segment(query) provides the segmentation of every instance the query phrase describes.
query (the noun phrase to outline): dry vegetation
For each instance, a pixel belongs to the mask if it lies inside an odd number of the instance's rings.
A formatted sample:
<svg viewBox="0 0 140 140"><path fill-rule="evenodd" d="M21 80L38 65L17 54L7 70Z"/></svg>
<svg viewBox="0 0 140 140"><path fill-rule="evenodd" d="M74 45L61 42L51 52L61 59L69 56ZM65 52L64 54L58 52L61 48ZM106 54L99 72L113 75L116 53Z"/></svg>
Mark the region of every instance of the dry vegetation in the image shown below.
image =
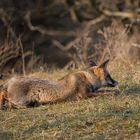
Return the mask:
<svg viewBox="0 0 140 140"><path fill-rule="evenodd" d="M109 57L111 61L108 69L113 77L119 82L119 86L112 90L112 94L114 90L119 91L118 94L102 95L89 99L76 102L69 102L32 108L8 111L0 111L0 140L11 140L15 139L22 140L28 139L32 140L36 139L53 140L71 140L75 139L84 140L102 140L123 139L136 140L140 139L140 61L139 16L139 2L129 0L117 1L113 3L107 0L74 0L68 1L70 0L25 1L20 2L15 0L15 4L13 1L1 1L0 3L3 8L0 8L1 24L4 28L0 28L5 37L1 43L0 41L0 72L6 73L8 77L18 73L26 74L29 76L37 77L44 79L56 80L73 71L73 70L85 67L89 59L94 59L98 64ZM54 68L50 70L48 64L49 60L52 65L56 62L62 63L67 57L62 69ZM11 23L14 13L17 17ZM0 81L1 84L5 83L6 79ZM44 64L44 57L45 55L47 64ZM48 58L52 55L54 60ZM59 62L59 58L62 54L63 56ZM130 24L126 25L125 22ZM106 24L104 28L102 26ZM11 27L15 27L15 30Z"/></svg>
<svg viewBox="0 0 140 140"><path fill-rule="evenodd" d="M46 62L51 68L53 64L62 68L66 65L66 69L70 64L74 67L80 67L79 63L83 66L88 56L89 58L89 51L93 54L98 47L95 47L100 39L97 34L98 30L111 25L112 21L120 22L120 26L124 26L127 24L132 25L131 30L136 30L139 38L139 29L140 9L139 11L140 2L137 0L119 0L114 2L110 2L110 0L45 0L47 1L39 0L24 1L14 0L10 1L6 0L1 0L0 3L0 51L2 51L3 46L7 45L6 47L9 51L14 50L14 52L3 55L2 60L0 59L0 72L6 73L10 73L14 72L23 73L23 66L22 64L23 60L23 56L19 53L24 51L25 66L25 70L29 72L41 66L45 67L44 66ZM105 30L106 34L102 35L105 40L104 43L108 42L108 37L111 38L115 45L119 40L120 42L120 46L125 46L120 39L123 38L125 43L129 44L129 40L131 37L122 37L121 33L124 29L124 27L120 27L121 30L115 31L111 30L112 34L113 32L113 39L109 29ZM23 48L22 50L20 46L20 51L15 49L15 47L12 47L11 43L16 44L20 38L20 44ZM84 34L90 31L91 32L92 44L89 48L90 40L85 37ZM136 42L132 45L136 48L139 46L139 42L133 41ZM98 53L93 55L98 61L100 57ZM115 51L121 51L120 49L121 47L115 46ZM139 51L134 51L133 55L139 55ZM7 36L9 40L10 35L10 42L7 42ZM133 31L129 34L133 36ZM104 49L102 44L100 48ZM121 38L117 38L119 33L120 37ZM111 36L108 36L108 32L109 33ZM107 35L106 37L103 35ZM15 51L16 53L14 56Z"/></svg>

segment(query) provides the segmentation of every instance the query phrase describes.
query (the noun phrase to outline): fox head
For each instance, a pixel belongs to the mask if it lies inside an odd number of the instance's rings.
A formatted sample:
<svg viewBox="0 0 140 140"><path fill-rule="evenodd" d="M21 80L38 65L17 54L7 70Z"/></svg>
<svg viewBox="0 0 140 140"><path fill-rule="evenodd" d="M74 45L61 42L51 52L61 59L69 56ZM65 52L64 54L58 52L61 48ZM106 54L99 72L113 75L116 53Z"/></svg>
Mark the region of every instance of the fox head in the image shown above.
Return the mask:
<svg viewBox="0 0 140 140"><path fill-rule="evenodd" d="M88 71L96 78L93 78L97 80L95 81L94 82L94 83L92 87L93 87L93 90L95 90L101 87L114 87L118 85L118 82L113 79L109 73L107 69L107 65L109 61L110 60L106 60L106 61L101 64L102 65L97 66L94 62L90 61L90 68L89 66Z"/></svg>

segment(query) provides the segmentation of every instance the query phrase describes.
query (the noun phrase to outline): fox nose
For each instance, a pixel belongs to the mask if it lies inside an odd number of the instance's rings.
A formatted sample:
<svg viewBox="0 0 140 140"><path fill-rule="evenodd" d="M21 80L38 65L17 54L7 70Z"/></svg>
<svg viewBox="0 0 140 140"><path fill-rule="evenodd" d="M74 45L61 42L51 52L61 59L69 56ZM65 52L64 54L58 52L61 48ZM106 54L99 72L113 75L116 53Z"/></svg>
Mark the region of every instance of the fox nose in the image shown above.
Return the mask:
<svg viewBox="0 0 140 140"><path fill-rule="evenodd" d="M108 86L113 87L117 86L118 84L118 82L114 80L108 82Z"/></svg>
<svg viewBox="0 0 140 140"><path fill-rule="evenodd" d="M114 81L113 84L114 87L118 85L118 82L116 81Z"/></svg>

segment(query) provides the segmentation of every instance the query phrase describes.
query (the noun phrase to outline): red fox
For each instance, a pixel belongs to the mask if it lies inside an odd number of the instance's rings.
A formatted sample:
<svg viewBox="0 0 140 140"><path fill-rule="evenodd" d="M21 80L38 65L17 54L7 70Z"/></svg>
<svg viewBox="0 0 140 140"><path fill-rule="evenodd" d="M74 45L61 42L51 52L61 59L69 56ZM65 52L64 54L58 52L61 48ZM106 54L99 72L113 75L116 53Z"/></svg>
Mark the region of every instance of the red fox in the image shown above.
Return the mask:
<svg viewBox="0 0 140 140"><path fill-rule="evenodd" d="M41 105L43 104L54 103L70 100L77 100L87 98L94 96L94 92L98 89L105 86L110 87L114 87L119 83L114 80L111 77L106 68L109 60L105 61L105 62L98 66L93 66L93 62L90 67L84 70L79 71L69 74L65 76L60 80L56 82L51 81L47 80L42 80L37 78L23 77L19 76L11 78L6 84L6 90L7 91L2 94L1 95L0 101L1 107L4 103L4 99L5 97L8 102L8 107L11 108L13 107L18 108L24 108Z"/></svg>

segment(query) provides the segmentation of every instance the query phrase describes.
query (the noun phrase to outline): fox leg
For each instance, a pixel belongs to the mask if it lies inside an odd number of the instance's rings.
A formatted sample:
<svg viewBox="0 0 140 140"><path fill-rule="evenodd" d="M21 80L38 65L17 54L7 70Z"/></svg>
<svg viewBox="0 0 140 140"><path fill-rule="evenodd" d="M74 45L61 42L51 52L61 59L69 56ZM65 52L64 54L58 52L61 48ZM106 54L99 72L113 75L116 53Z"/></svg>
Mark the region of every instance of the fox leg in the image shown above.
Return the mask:
<svg viewBox="0 0 140 140"><path fill-rule="evenodd" d="M88 98L94 97L98 95L97 94L93 92L88 92L90 93L87 93Z"/></svg>
<svg viewBox="0 0 140 140"><path fill-rule="evenodd" d="M87 92L83 91L82 91L78 93L78 98L79 100L83 99L87 99L88 97Z"/></svg>
<svg viewBox="0 0 140 140"><path fill-rule="evenodd" d="M18 102L14 102L11 100L9 100L8 103L8 109L10 112L12 108L17 109L23 109L27 108L27 105L24 103Z"/></svg>
<svg viewBox="0 0 140 140"><path fill-rule="evenodd" d="M96 93L95 92L93 92L93 89L95 89L93 86L89 86L88 88L84 88L83 87L79 90L79 97L80 97L80 99L87 99L87 98L95 97L96 96ZM95 91L96 91L96 90Z"/></svg>
<svg viewBox="0 0 140 140"><path fill-rule="evenodd" d="M10 112L13 106L12 103L8 101L8 109Z"/></svg>
<svg viewBox="0 0 140 140"><path fill-rule="evenodd" d="M0 93L0 110L4 109L3 108L4 99L3 98L3 93Z"/></svg>
<svg viewBox="0 0 140 140"><path fill-rule="evenodd" d="M4 106L6 100L7 94L6 92L2 91L0 94L0 110L2 110Z"/></svg>

